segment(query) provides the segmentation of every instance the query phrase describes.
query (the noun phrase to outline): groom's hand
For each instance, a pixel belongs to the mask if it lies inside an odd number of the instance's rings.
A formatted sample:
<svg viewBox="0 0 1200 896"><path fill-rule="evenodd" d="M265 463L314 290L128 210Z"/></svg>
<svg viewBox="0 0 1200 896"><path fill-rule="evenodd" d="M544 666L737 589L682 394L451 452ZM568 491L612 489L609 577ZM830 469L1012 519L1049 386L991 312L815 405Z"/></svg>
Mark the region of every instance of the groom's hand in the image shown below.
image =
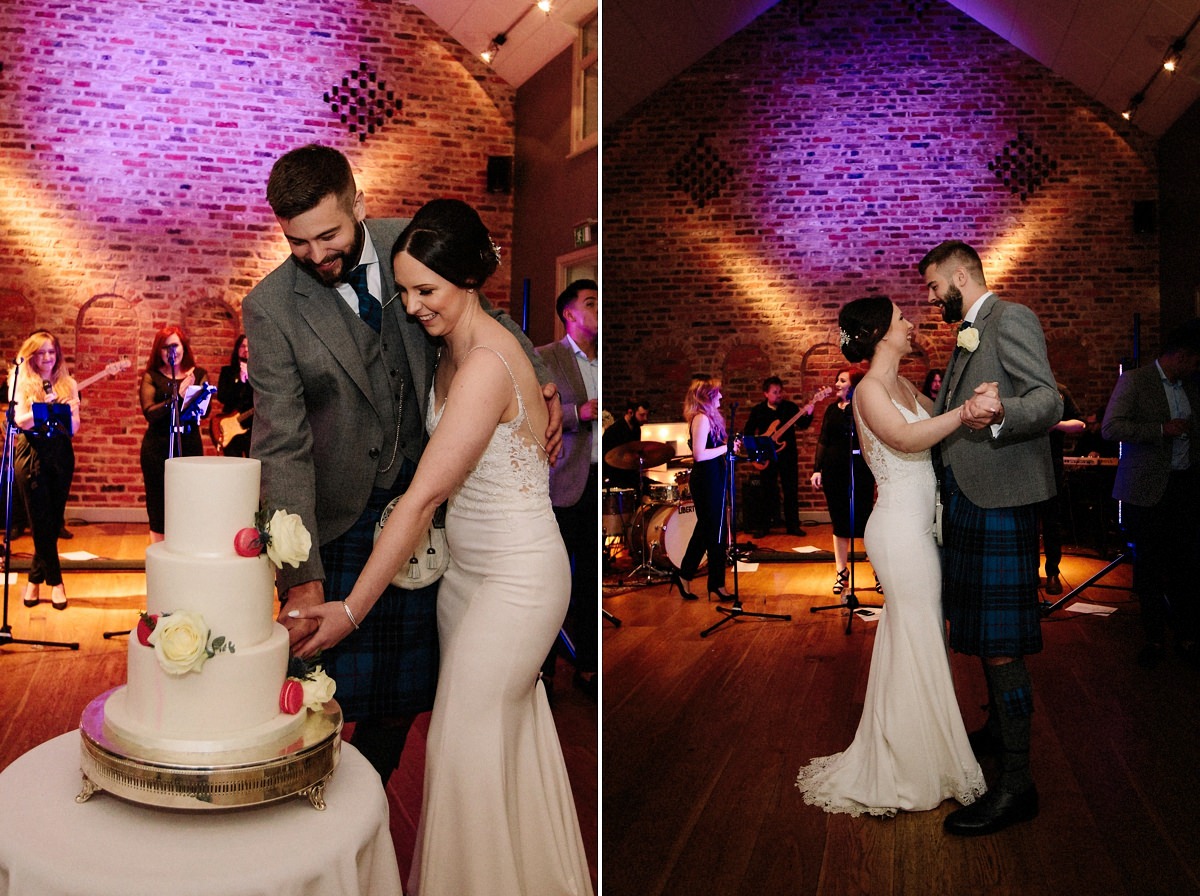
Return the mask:
<svg viewBox="0 0 1200 896"><path fill-rule="evenodd" d="M1004 415L1004 410L998 394L998 382L985 382L977 386L973 394L963 405L960 411L960 418L967 427L976 430L1002 422Z"/></svg>

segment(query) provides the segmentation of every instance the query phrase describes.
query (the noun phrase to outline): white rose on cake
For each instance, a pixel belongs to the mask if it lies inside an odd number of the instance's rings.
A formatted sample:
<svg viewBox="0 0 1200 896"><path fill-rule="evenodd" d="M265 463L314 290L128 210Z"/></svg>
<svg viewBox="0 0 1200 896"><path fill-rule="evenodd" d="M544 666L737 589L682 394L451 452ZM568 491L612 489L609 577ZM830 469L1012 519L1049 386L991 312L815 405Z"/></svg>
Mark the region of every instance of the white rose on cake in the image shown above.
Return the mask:
<svg viewBox="0 0 1200 896"><path fill-rule="evenodd" d="M299 515L288 513L283 510L276 510L267 526L268 537L266 551L269 559L278 568L282 568L284 563L297 567L308 558L311 548L311 536Z"/></svg>
<svg viewBox="0 0 1200 896"><path fill-rule="evenodd" d="M154 649L160 666L169 674L178 676L193 671L199 672L209 657L208 645L209 631L202 617L194 613L176 612L159 618L148 638L149 643Z"/></svg>
<svg viewBox="0 0 1200 896"><path fill-rule="evenodd" d="M336 687L334 680L327 675L322 667L316 667L308 678L301 680L304 706L315 712L321 710L324 704L333 698Z"/></svg>

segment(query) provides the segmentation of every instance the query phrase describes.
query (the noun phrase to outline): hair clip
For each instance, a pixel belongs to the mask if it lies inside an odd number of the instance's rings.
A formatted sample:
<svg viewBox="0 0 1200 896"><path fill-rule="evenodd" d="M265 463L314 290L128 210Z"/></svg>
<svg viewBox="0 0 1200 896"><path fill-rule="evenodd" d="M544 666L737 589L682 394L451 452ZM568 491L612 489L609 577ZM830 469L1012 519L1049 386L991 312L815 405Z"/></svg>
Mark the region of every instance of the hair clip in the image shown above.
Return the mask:
<svg viewBox="0 0 1200 896"><path fill-rule="evenodd" d="M501 262L501 250L500 248L489 235L488 240L492 258L493 258L498 266Z"/></svg>
<svg viewBox="0 0 1200 896"><path fill-rule="evenodd" d="M851 336L843 329L839 328L839 344L842 346L846 346L851 340Z"/></svg>

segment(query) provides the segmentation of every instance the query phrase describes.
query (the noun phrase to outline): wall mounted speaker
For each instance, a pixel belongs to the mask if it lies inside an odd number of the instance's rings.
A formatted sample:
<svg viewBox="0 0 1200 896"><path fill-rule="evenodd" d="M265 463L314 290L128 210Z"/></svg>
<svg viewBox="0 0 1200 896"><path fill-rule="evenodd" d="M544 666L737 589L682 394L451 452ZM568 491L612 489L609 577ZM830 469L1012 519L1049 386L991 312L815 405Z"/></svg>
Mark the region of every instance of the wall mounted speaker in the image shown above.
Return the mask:
<svg viewBox="0 0 1200 896"><path fill-rule="evenodd" d="M492 193L511 193L513 184L513 156L489 156L487 164L487 192Z"/></svg>
<svg viewBox="0 0 1200 896"><path fill-rule="evenodd" d="M1133 202L1133 225L1134 233L1140 235L1153 234L1157 232L1157 200L1142 200Z"/></svg>

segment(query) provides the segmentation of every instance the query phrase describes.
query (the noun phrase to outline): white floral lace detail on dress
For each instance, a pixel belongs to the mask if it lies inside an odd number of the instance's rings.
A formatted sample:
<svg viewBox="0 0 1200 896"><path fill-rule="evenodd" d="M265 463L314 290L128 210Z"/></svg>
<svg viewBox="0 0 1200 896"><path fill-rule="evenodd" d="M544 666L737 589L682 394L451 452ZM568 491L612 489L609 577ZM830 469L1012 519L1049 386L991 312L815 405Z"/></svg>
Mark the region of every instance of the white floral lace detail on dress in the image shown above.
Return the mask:
<svg viewBox="0 0 1200 896"><path fill-rule="evenodd" d="M500 353L486 346L475 346L468 354L480 348L491 351L501 360L509 374L518 403L518 413L511 421L498 423L486 448L467 478L450 496L449 505L452 510L473 515L493 514L498 506L525 512L550 512L548 461L529 423L524 401L508 362ZM436 384L436 371L435 382L431 384L427 418L427 429L432 435L444 411L445 404L438 408L433 397ZM504 495L505 501L497 500Z"/></svg>

